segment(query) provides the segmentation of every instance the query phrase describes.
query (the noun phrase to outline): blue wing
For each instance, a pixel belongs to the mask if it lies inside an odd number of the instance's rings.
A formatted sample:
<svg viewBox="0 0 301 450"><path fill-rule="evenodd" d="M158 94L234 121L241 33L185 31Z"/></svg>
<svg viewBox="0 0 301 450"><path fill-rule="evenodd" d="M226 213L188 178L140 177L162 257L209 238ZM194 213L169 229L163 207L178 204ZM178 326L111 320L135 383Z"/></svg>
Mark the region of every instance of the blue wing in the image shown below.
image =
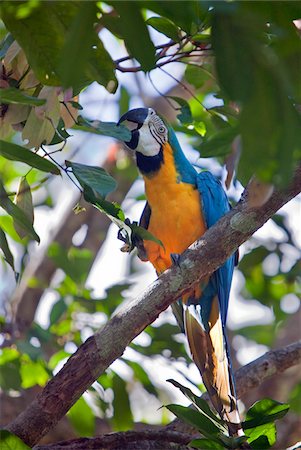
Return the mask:
<svg viewBox="0 0 301 450"><path fill-rule="evenodd" d="M230 434L237 435L242 434L237 405L234 384L225 328L230 290L235 260L234 254L215 272L204 282L200 289L196 289L189 294L188 298L183 297L184 319L185 329L193 359L201 372L202 378L214 406L220 415L228 424ZM231 209L225 193L219 181L210 172L201 172L197 177L197 185L202 203L202 211L207 228L211 227L224 215Z"/></svg>
<svg viewBox="0 0 301 450"><path fill-rule="evenodd" d="M197 181L197 186L201 195L204 218L206 222L207 228L209 228L214 225L217 221L229 211L231 207L229 203L225 192L221 184L217 178L213 176L210 172L205 171L198 174ZM223 325L226 323L230 291L236 257L235 253L213 274L210 281L213 283L212 289L218 294L219 303Z"/></svg>

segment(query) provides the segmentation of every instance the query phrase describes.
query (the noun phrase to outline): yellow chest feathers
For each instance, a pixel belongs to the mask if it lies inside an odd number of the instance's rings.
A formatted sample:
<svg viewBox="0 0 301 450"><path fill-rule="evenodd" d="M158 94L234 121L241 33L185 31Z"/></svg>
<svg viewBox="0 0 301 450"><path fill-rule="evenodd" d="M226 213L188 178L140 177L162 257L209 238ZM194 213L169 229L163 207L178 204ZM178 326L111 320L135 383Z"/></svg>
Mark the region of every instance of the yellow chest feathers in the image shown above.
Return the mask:
<svg viewBox="0 0 301 450"><path fill-rule="evenodd" d="M204 233L206 229L201 210L201 200L199 191L193 185L181 182L177 173L171 148L168 144L164 149L164 162L159 170L151 177L144 176L146 196L151 209L151 215L148 230L159 239L163 242L164 248L151 241L144 241L144 245L147 253L148 258L152 263L158 272L162 272L171 265L170 253L181 253L190 245Z"/></svg>

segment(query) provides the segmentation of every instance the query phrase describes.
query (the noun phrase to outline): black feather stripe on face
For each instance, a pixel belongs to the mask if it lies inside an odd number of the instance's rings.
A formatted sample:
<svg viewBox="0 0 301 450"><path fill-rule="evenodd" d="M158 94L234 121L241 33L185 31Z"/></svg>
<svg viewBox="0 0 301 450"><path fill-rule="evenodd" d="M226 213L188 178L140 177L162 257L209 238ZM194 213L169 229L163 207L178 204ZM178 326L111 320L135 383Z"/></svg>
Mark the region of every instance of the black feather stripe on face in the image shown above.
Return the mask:
<svg viewBox="0 0 301 450"><path fill-rule="evenodd" d="M136 158L137 166L141 173L146 175L157 172L160 168L163 162L164 162L162 145L158 154L154 156L146 156L143 154L139 152L136 153Z"/></svg>

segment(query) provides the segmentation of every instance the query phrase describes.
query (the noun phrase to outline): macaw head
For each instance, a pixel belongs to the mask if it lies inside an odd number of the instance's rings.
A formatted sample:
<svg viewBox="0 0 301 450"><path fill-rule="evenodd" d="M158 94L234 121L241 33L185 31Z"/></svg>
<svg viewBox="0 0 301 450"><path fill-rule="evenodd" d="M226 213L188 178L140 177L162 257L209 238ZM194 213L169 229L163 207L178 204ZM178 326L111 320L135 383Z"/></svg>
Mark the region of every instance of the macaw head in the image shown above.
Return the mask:
<svg viewBox="0 0 301 450"><path fill-rule="evenodd" d="M151 108L138 108L129 111L122 116L119 121L118 124L122 122L127 121L137 125L131 131L131 140L125 143L127 147L147 157L155 157L162 151L162 147L168 140L168 128L160 116Z"/></svg>

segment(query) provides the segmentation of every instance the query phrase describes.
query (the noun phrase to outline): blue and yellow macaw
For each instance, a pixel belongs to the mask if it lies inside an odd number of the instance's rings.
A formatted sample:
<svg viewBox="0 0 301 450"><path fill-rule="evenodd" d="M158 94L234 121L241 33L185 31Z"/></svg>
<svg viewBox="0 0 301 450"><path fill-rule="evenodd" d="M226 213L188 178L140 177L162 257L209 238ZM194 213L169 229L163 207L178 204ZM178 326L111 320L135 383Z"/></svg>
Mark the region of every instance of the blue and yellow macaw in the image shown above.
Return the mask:
<svg viewBox="0 0 301 450"><path fill-rule="evenodd" d="M138 254L141 259L152 263L158 274L164 272L176 260L175 256L180 254L195 241L202 236L206 229L215 224L230 208L226 195L219 181L208 170L198 173L186 158L172 128L151 108L136 108L123 115L118 123L128 121L138 125L131 132L131 140L125 144L135 152L137 166L144 179L147 202L140 220L140 225L147 229L163 243L164 248L153 241L147 240L138 246ZM226 324L229 296L234 266L237 259L237 253L228 259L222 266L207 279L196 284L180 301L182 313L176 315L186 334L193 359L199 370L213 405L221 418L227 422L230 435L237 436L242 434L226 333ZM178 312L177 306L173 309Z"/></svg>

